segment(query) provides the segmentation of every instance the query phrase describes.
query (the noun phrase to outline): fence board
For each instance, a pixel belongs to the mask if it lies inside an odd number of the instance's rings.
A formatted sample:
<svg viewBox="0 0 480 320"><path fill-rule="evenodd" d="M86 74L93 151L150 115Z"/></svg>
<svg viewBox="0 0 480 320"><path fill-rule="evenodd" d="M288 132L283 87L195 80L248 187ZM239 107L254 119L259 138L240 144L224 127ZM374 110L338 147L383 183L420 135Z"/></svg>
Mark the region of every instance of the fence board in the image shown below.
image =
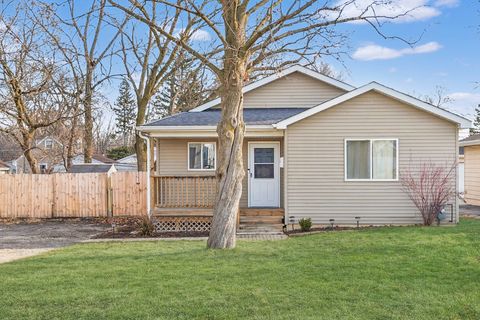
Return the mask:
<svg viewBox="0 0 480 320"><path fill-rule="evenodd" d="M0 175L0 218L41 218L64 217L106 217L108 209L108 176L104 173L84 173L80 174L66 173L46 175L18 174L14 175L8 174ZM146 215L146 181L145 174L132 172L121 172L113 174L112 180L121 181L116 188L113 197L118 203L114 206L116 215Z"/></svg>
<svg viewBox="0 0 480 320"><path fill-rule="evenodd" d="M113 198L113 216L139 216L146 215L147 208L146 201L146 176L145 172L119 172L112 174L111 179Z"/></svg>

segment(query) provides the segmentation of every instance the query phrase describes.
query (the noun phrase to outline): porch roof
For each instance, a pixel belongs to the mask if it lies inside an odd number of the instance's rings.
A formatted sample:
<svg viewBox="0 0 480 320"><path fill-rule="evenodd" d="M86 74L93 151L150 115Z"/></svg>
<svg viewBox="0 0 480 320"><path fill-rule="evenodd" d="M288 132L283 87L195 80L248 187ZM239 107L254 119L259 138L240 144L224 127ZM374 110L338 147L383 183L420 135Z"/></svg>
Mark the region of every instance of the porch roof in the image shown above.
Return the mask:
<svg viewBox="0 0 480 320"><path fill-rule="evenodd" d="M200 112L186 112L177 114L158 120L149 123L142 126L146 129L156 127L187 126L213 126L217 125L221 117L221 110L217 109L210 109ZM244 120L246 125L272 125L286 119L305 111L308 108L258 108L252 109L246 108L244 111Z"/></svg>

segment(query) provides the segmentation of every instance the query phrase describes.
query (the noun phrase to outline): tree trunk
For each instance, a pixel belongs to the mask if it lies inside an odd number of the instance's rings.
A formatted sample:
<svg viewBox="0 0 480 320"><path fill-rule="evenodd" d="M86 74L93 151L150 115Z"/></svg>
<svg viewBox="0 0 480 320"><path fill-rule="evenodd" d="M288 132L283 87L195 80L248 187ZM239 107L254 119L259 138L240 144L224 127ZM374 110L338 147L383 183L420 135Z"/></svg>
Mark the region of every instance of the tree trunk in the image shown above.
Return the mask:
<svg viewBox="0 0 480 320"><path fill-rule="evenodd" d="M34 174L38 174L40 173L40 169L38 163L38 161L32 152L33 148L32 148L34 136L34 132L27 132L29 133L24 133L22 134L23 138L23 142L22 147L24 154L24 156L27 161L30 168L31 173ZM25 165L24 167L24 173L25 171Z"/></svg>
<svg viewBox="0 0 480 320"><path fill-rule="evenodd" d="M238 1L227 1L222 1L223 11L222 15L226 26L225 31L226 45L223 66L223 70L220 80L221 85L220 92L222 114L221 119L217 127L218 143L217 161L218 165L216 173L218 182L218 188L213 213L211 229L207 243L208 248L221 249L234 248L236 244L236 225L240 198L242 194L242 183L244 176L242 150L245 128L243 117L243 94L242 90L246 73L246 67L248 59L248 55L244 50L247 17L245 13L246 7Z"/></svg>
<svg viewBox="0 0 480 320"><path fill-rule="evenodd" d="M213 217L211 229L207 244L208 248L215 248L219 249L230 248L234 248L236 244L236 225L240 199L242 192L242 181L244 177L244 173L242 151L244 137L245 125L243 119L243 95L242 90L245 71L241 62L239 64L226 67L226 75L225 84L222 88L221 97L222 118L217 127L218 141L217 163L218 163L217 173L218 187L213 213Z"/></svg>
<svg viewBox="0 0 480 320"><path fill-rule="evenodd" d="M92 106L93 94L91 84L93 80L91 71L87 71L86 76L85 92L84 107L85 118L84 141L84 163L92 163L93 149L93 117L92 110L93 110Z"/></svg>
<svg viewBox="0 0 480 320"><path fill-rule="evenodd" d="M137 132L135 134L135 147L137 158L137 165L138 171L147 171L146 163L147 159L147 150L146 145L144 139L139 136ZM137 99L137 108L138 106L136 121L136 126L143 125L145 121L146 111L148 105L149 99L145 98Z"/></svg>

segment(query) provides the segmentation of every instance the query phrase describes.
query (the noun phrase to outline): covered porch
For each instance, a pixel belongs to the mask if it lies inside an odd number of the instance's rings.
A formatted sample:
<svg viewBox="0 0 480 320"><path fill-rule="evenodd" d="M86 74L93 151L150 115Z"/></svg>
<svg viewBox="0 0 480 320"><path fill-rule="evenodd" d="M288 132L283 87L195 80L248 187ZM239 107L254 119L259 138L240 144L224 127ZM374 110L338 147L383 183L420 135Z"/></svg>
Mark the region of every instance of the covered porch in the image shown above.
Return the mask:
<svg viewBox="0 0 480 320"><path fill-rule="evenodd" d="M199 137L182 137L159 136L150 138L150 194L151 212L157 232L182 231L197 231L202 232L209 231L212 219L214 202L218 183L215 175L216 159L216 137L209 136ZM283 167L283 132L279 131L275 136L246 136L243 149L244 166L246 173L242 187L242 194L237 222L237 232L281 232L284 224L283 193L284 180Z"/></svg>

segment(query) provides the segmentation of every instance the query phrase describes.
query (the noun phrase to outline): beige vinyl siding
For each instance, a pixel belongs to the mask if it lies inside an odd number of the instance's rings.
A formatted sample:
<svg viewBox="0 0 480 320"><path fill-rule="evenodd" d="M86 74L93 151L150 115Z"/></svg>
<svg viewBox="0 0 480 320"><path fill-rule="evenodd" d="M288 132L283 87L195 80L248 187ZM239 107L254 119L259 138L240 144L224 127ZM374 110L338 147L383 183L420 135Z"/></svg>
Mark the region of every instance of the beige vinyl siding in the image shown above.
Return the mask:
<svg viewBox="0 0 480 320"><path fill-rule="evenodd" d="M188 150L187 146L189 142L212 142L217 141L210 139L157 139L157 174L164 176L187 176L210 175L215 175L214 171L195 170L195 171L188 170ZM242 196L240 200L240 208L248 207L248 178L247 174L248 164L248 141L280 141L280 156L283 156L283 140L276 138L256 138L254 139L245 139L243 147L243 162L246 173L242 186ZM281 167L280 172L280 176L281 206L283 206L283 170Z"/></svg>
<svg viewBox="0 0 480 320"><path fill-rule="evenodd" d="M298 122L288 127L286 132L287 146L286 154L287 178L287 215L298 219L302 217L311 217L314 223L325 224L333 217L338 224L355 224L355 216L361 216L361 224L412 224L421 222L418 211L403 190L399 181L384 182L374 181L360 182L344 181L344 140L351 138L390 138L399 139L399 173L410 165L414 166L422 161L431 161L447 165L454 164L458 151L456 139L458 131L456 125L377 93L369 92ZM451 199L455 210L457 206L456 199Z"/></svg>
<svg viewBox="0 0 480 320"><path fill-rule="evenodd" d="M465 201L469 204L476 205L480 205L480 146L464 146L464 152L465 192Z"/></svg>
<svg viewBox="0 0 480 320"><path fill-rule="evenodd" d="M286 76L244 94L244 108L307 108L315 106L345 93L344 90L331 85L298 72Z"/></svg>

